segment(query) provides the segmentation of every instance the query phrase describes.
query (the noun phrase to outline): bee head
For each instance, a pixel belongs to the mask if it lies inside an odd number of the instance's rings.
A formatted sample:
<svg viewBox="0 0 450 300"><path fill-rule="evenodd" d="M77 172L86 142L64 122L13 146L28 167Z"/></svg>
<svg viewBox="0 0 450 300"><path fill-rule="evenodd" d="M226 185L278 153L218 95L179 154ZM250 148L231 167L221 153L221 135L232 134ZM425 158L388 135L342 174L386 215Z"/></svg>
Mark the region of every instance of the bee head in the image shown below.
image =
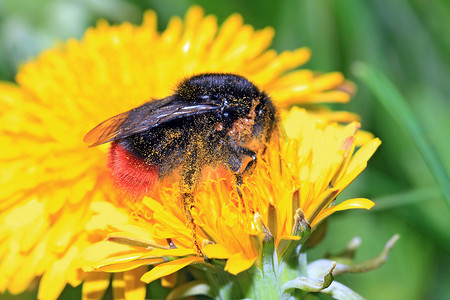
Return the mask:
<svg viewBox="0 0 450 300"><path fill-rule="evenodd" d="M213 103L219 105L221 108L220 114L225 125L230 125L239 118L247 118L251 115L254 120L254 126L251 133L254 138L268 140L276 125L275 113L275 109L269 97L252 83L244 77L232 74L206 73L193 76L186 79L180 83L176 92L183 101L202 103Z"/></svg>

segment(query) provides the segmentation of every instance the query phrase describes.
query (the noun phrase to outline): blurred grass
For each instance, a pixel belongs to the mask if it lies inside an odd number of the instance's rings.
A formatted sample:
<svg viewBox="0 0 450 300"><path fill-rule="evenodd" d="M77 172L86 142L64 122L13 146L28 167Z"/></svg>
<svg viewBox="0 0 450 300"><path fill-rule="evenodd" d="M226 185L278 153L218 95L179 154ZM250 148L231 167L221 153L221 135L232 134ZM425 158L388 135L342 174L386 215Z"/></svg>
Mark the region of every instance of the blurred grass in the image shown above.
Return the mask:
<svg viewBox="0 0 450 300"><path fill-rule="evenodd" d="M447 31L450 27L450 2L446 0L423 1L417 0L300 0L194 1L180 0L160 1L154 0L100 1L3 0L0 4L0 75L2 80L12 80L18 64L51 45L55 39L80 38L87 27L93 25L98 18L104 18L114 23L126 20L139 24L144 9L155 9L159 16L159 25L162 30L172 15L182 15L191 4L199 4L222 21L233 12L241 12L246 22L258 28L273 26L277 32L273 47L279 51L305 46L312 48L313 57L306 67L322 71L338 70L357 83L359 90L351 103L333 107L356 112L362 116L363 128L372 132L383 141L382 146L369 163L369 167L342 197L366 196L376 200L376 208L370 212L343 212L330 219L327 238L312 252L311 257L319 257L323 252L341 250L352 236L359 235L364 241L357 258L363 259L376 255L391 236L398 232L402 237L394 248L386 265L370 273L337 277L341 281L369 299L450 299L450 286L444 283L450 282L450 212L423 155L424 151L433 152L443 175L448 177L450 166L450 100L450 38ZM405 105L415 117L412 124L423 129L423 137L428 141L420 152L415 145L418 139L395 120L405 111L389 107L390 96L384 98L385 104L380 103L369 87L350 71L357 61L376 67L391 83L406 101ZM64 298L71 299L71 289L65 289ZM79 290L74 289L72 296L79 295ZM22 299L31 298L25 294Z"/></svg>
<svg viewBox="0 0 450 300"><path fill-rule="evenodd" d="M439 159L434 149L426 138L423 129L406 102L400 93L384 75L374 68L363 63L358 62L354 64L354 73L370 88L373 93L385 108L397 122L411 137L439 187L449 209L450 209L450 182L443 164Z"/></svg>

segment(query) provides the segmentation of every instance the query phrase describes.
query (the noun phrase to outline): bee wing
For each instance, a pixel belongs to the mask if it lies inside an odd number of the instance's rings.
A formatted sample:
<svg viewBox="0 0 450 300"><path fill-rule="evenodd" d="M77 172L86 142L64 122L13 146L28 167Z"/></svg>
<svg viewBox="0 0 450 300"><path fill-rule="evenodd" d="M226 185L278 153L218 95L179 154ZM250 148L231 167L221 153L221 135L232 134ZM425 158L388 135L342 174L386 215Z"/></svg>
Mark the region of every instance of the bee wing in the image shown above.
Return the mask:
<svg viewBox="0 0 450 300"><path fill-rule="evenodd" d="M188 103L184 101L178 101L172 96L163 99L151 101L129 111L122 113L104 121L88 132L84 138L84 142L91 144L90 147L95 146L142 132L172 120L184 117L214 112L219 110L221 106L211 103Z"/></svg>

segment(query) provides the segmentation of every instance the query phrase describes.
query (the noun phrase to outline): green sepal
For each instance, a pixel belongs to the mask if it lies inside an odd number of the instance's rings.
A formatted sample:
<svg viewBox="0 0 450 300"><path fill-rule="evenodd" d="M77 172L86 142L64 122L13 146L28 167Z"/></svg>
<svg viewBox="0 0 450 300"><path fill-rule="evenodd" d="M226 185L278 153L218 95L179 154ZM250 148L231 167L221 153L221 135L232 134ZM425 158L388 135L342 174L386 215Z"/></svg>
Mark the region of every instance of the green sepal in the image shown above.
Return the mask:
<svg viewBox="0 0 450 300"><path fill-rule="evenodd" d="M196 281L191 281L176 287L176 288L172 290L166 299L169 300L180 299L192 296L204 295L213 298L211 291L211 287L210 286L206 280L194 280Z"/></svg>
<svg viewBox="0 0 450 300"><path fill-rule="evenodd" d="M389 252L395 244L399 237L397 233L387 242L383 250L379 255L375 257L356 264L337 263L335 270L333 272L334 275L337 275L345 273L361 273L370 271L379 267L385 263L388 257ZM312 262L308 265L308 273L314 277L314 273L318 275L324 272L328 267L331 261L327 259L319 259L319 260ZM347 262L349 257L344 257L343 261ZM339 260L339 258L335 258L333 259Z"/></svg>
<svg viewBox="0 0 450 300"><path fill-rule="evenodd" d="M338 282L334 281L333 281L329 287L321 291L321 293L327 294L334 298L334 299L341 300L362 300L366 299L364 298L346 286Z"/></svg>
<svg viewBox="0 0 450 300"><path fill-rule="evenodd" d="M306 219L301 209L297 209L296 213L294 217L294 224L292 230L291 235L300 237L300 240L295 241L291 240L281 240L277 248L277 252L280 260L289 260L289 258L292 254L299 246L304 244L311 233L311 228L309 223ZM296 255L298 255L300 251L295 251Z"/></svg>
<svg viewBox="0 0 450 300"><path fill-rule="evenodd" d="M282 287L283 293L288 293L287 291L291 289L300 289L304 291L311 292L320 292L330 286L334 278L332 273L336 265L335 261L327 272L322 279L317 279L305 277L298 277L292 280L285 283Z"/></svg>

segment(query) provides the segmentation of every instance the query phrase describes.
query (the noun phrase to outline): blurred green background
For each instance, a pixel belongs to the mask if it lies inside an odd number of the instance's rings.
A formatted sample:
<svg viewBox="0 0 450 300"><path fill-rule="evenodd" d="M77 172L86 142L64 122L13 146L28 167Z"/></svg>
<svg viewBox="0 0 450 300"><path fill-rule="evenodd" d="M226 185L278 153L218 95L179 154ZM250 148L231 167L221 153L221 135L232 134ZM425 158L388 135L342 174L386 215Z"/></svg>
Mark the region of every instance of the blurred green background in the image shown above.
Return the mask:
<svg viewBox="0 0 450 300"><path fill-rule="evenodd" d="M354 211L338 213L330 219L327 236L322 243L311 251L311 256L317 258L328 252L339 252L353 236L361 236L363 243L357 255L357 260L367 259L379 253L388 239L395 233L400 233L401 237L384 266L368 273L342 276L336 279L369 299L450 299L450 201L448 176L450 168L450 14L450 0L424 0L286 0L282 1L264 0L193 1L179 0L162 1L142 0L125 1L83 0L0 0L0 79L12 81L19 64L54 44L56 40L64 40L70 37L81 38L85 30L101 17L113 23L128 21L139 24L144 10L153 9L158 13L160 30L164 29L170 17L174 15L182 16L190 5L199 4L210 14L215 14L221 22L234 11L242 14L246 22L258 28L273 26L276 31L273 47L279 51L306 46L312 49L313 57L306 67L322 71L341 71L358 86L358 92L351 103L332 107L356 112L362 116L363 129L371 131L384 142L369 163L369 167L341 197L369 197L377 203L372 211ZM62 295L63 299L80 298L80 288L67 288ZM18 295L11 299L34 299L35 293ZM11 298L1 294L0 298Z"/></svg>

